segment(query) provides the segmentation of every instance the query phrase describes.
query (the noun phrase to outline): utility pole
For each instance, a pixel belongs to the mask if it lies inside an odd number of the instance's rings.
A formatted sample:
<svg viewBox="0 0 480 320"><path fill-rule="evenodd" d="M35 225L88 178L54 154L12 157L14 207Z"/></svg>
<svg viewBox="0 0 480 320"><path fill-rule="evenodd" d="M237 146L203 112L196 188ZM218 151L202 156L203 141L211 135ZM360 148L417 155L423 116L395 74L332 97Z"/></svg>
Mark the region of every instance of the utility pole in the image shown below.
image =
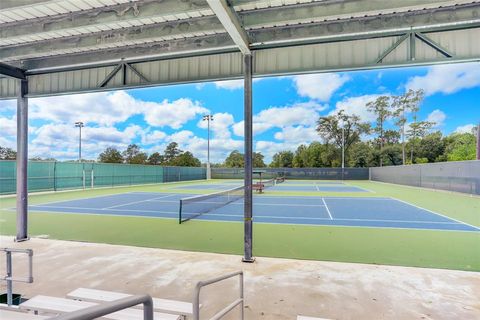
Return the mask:
<svg viewBox="0 0 480 320"><path fill-rule="evenodd" d="M208 134L207 145L207 179L210 180L211 178L210 158L210 122L213 121L213 115L209 114L203 116L203 121L207 121Z"/></svg>
<svg viewBox="0 0 480 320"><path fill-rule="evenodd" d="M84 127L84 123L80 121L79 122L75 122L75 127L78 127L79 129L79 156L78 161L81 162L82 160L81 148L82 132L82 127Z"/></svg>

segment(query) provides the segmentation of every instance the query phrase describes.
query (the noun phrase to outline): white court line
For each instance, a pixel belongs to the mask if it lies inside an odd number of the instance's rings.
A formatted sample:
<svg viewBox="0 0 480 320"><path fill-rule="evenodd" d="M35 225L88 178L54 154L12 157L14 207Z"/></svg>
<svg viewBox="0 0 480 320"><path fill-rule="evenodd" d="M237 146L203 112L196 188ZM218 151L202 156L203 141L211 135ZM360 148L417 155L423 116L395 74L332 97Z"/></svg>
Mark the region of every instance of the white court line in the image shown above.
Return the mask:
<svg viewBox="0 0 480 320"><path fill-rule="evenodd" d="M31 206L29 207L34 207L36 209L72 209L76 210L105 211L105 209L99 208L89 208L79 207L59 206ZM148 210L128 209L109 209L107 210L113 211L117 211L121 212L124 211L141 213L144 212L158 213L165 214L173 214L178 215L178 211L173 211L175 212L169 211ZM67 212L70 213L79 213L81 214L83 212ZM105 215L105 213L99 213L97 214ZM94 213L92 214L96 214L98 213Z"/></svg>
<svg viewBox="0 0 480 320"><path fill-rule="evenodd" d="M129 205L134 204L145 202L147 202L150 200L155 200L169 197L174 196L176 196L176 194L172 194L172 195L163 196L150 199L146 199L138 201L130 202L128 203L111 206L109 207L101 208L101 210L107 210L115 208Z"/></svg>
<svg viewBox="0 0 480 320"><path fill-rule="evenodd" d="M382 229L408 230L423 231L458 232L476 232L478 231L465 230L443 229L439 229L431 228L433 229L423 228L402 227L382 226L372 226L350 225L333 225L317 224L319 225L312 224L292 223L288 223L288 225L306 226L315 227L330 227L353 228ZM93 215L99 216L106 215L117 217L131 217L136 218L159 219L177 219L177 212L156 212L159 213L164 213L168 214L170 213L174 215L172 218L168 217L147 216L143 215L127 214L109 214L88 212L58 212L56 213L70 214ZM236 223L240 221L224 220L203 220L199 219L196 221L207 222ZM273 222L256 222L259 223L277 225L285 225L285 223L279 222ZM135 210L117 210L113 209L113 211L123 211L140 212ZM322 219L327 220L326 218L317 218L318 220ZM243 215L238 215L238 217L243 217Z"/></svg>
<svg viewBox="0 0 480 320"><path fill-rule="evenodd" d="M331 221L332 219L333 221L333 218L329 209L326 203L324 198L322 196L322 200L329 216Z"/></svg>
<svg viewBox="0 0 480 320"><path fill-rule="evenodd" d="M317 192L320 192L320 190L317 184L315 184L315 185Z"/></svg>
<svg viewBox="0 0 480 320"><path fill-rule="evenodd" d="M480 231L480 227L475 226L471 224L464 222L460 220L456 219L450 217L433 211L419 206L415 205L399 199L391 197L393 198L390 199L398 201L403 203L417 208L431 213L448 219L454 221L455 221L461 224L467 225L474 228L475 229Z"/></svg>

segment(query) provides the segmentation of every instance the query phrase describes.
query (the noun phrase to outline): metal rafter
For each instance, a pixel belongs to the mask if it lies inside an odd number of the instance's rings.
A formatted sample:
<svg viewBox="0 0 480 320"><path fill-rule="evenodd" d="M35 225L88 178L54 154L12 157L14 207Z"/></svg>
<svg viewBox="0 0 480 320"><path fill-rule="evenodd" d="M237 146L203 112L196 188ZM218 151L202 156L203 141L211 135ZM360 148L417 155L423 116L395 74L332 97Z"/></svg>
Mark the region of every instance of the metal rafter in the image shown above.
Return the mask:
<svg viewBox="0 0 480 320"><path fill-rule="evenodd" d="M0 62L0 75L4 75L9 77L17 79L24 80L26 79L25 72L25 71L19 68L5 64Z"/></svg>
<svg viewBox="0 0 480 320"><path fill-rule="evenodd" d="M228 4L225 0L207 0L208 3L212 10L220 21L227 32L243 54L250 54L249 42L248 37L243 28L238 20L236 15L234 11Z"/></svg>

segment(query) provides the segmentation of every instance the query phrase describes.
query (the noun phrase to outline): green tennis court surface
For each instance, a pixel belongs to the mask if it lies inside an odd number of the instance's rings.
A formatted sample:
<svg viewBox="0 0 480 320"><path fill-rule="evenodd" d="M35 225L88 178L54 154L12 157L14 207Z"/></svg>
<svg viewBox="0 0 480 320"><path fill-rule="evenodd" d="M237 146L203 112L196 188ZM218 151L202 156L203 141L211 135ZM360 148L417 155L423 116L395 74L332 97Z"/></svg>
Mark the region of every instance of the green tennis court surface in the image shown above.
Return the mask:
<svg viewBox="0 0 480 320"><path fill-rule="evenodd" d="M270 218L254 225L254 255L264 256L417 266L471 270L480 270L480 231L465 232L465 228L480 228L480 198L461 195L366 181L349 182L333 181L290 181L265 190L263 197L273 204L287 201L291 206L291 215L287 206L282 207L280 215L293 218L282 223L276 223ZM126 199L133 194L145 193L171 195L177 200L184 195L205 194L234 187L239 184L241 180L214 180L207 182L201 181L67 192L30 195L30 204L35 210L31 210L30 225L32 235L46 235L51 238L188 250L242 254L243 225L219 219L195 219L179 226L177 219L150 217L144 201L138 204L129 204L128 210L134 210L136 214L124 216L105 214L92 215L88 210L58 209L60 203L84 203L103 205L102 199ZM320 220L322 224L307 223L301 226L294 212L307 202L338 197L351 202L346 208L333 209L344 203L331 202L332 214L347 215L361 199L390 199L395 199L412 207L419 207L444 217L448 223L441 223L431 228L387 228L383 225L365 227L356 222L349 226L341 225L321 225L329 219ZM15 230L15 213L10 210L15 204L15 198L1 198L1 233L14 235ZM376 211L374 215L382 214L382 210L389 210L387 206ZM235 218L241 215L233 204ZM451 230L455 224L461 230ZM297 205L300 194L304 199ZM326 210L319 203L318 210ZM355 221L355 217L347 216L349 220ZM367 205L364 213L370 213ZM261 212L267 217L267 212Z"/></svg>

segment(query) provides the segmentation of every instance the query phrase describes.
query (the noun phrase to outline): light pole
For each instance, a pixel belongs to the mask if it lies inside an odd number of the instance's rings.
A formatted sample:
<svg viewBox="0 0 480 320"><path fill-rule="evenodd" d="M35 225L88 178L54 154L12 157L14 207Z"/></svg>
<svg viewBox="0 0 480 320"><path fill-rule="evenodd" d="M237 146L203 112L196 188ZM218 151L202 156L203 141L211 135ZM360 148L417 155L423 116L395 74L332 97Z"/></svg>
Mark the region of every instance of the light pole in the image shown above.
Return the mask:
<svg viewBox="0 0 480 320"><path fill-rule="evenodd" d="M211 179L210 157L210 122L213 121L213 115L209 114L203 116L203 121L207 121L208 136L207 143L207 178L208 180Z"/></svg>
<svg viewBox="0 0 480 320"><path fill-rule="evenodd" d="M82 158L81 149L81 139L82 127L84 127L84 123L80 121L79 122L75 122L75 127L78 127L79 129L79 161L80 163Z"/></svg>

